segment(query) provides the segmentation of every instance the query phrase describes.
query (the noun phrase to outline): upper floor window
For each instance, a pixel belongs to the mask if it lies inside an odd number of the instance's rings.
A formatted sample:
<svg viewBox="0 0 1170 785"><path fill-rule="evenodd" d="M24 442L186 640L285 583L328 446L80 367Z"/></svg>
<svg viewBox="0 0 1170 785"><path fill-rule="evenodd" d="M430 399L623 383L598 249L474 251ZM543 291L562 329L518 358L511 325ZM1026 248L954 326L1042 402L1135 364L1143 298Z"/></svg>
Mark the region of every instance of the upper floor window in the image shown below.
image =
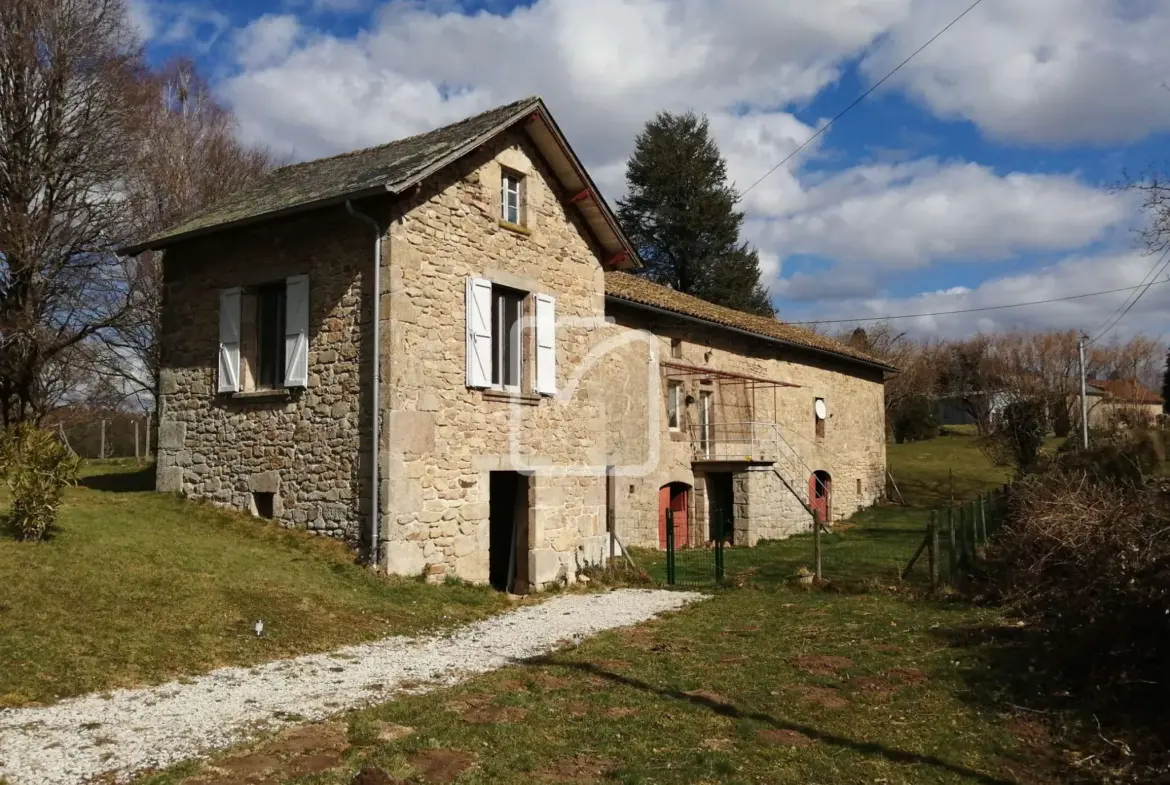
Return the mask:
<svg viewBox="0 0 1170 785"><path fill-rule="evenodd" d="M492 291L492 387L512 391L519 390L523 359L522 354L523 344L520 327L525 295L521 292L493 284Z"/></svg>
<svg viewBox="0 0 1170 785"><path fill-rule="evenodd" d="M683 355L682 352L682 340L678 338L672 338L670 345L671 357L675 359L681 359Z"/></svg>
<svg viewBox="0 0 1170 785"><path fill-rule="evenodd" d="M519 226L523 224L523 177L516 173L504 170L501 177L501 221Z"/></svg>
<svg viewBox="0 0 1170 785"><path fill-rule="evenodd" d="M468 278L466 282L466 317L467 335L466 354L467 386L480 389L489 388L515 393L528 392L522 386L531 383L531 391L543 395L556 395L556 298L540 292L531 294L481 278ZM530 352L533 368L528 370Z"/></svg>
<svg viewBox="0 0 1170 785"><path fill-rule="evenodd" d="M824 398L815 398L814 404L815 434L817 438L823 438L825 435L825 424L827 417L827 410Z"/></svg>
<svg viewBox="0 0 1170 785"><path fill-rule="evenodd" d="M669 431L677 431L681 430L681 414L682 410L683 386L681 381L671 380L667 384L667 419Z"/></svg>
<svg viewBox="0 0 1170 785"><path fill-rule="evenodd" d="M242 302L243 329L241 344L243 368L243 390L272 390L283 385L284 377L286 288L283 282L243 290Z"/></svg>

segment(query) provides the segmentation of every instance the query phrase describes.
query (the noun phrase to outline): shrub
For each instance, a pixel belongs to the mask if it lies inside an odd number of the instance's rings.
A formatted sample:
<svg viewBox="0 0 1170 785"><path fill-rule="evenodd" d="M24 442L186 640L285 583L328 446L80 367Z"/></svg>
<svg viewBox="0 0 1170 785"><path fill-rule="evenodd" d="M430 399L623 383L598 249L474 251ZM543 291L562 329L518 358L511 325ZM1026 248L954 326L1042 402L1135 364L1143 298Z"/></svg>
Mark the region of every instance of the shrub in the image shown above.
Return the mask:
<svg viewBox="0 0 1170 785"><path fill-rule="evenodd" d="M76 482L79 462L53 434L26 423L10 428L0 439L0 471L12 495L9 523L18 539L36 541L46 539L55 523L64 486Z"/></svg>
<svg viewBox="0 0 1170 785"><path fill-rule="evenodd" d="M1000 415L994 420L990 434L984 438L982 445L984 452L993 463L1000 466L1013 466L1018 473L1026 473L1038 469L1041 448L1048 426L1046 407L1043 401L1030 399L1019 399L1007 404Z"/></svg>
<svg viewBox="0 0 1170 785"><path fill-rule="evenodd" d="M903 399L891 410L891 423L895 442L900 443L922 441L935 438L938 434L939 425L931 400L925 396L913 395Z"/></svg>
<svg viewBox="0 0 1170 785"><path fill-rule="evenodd" d="M1165 664L1170 657L1170 639L1166 626L1170 613L1170 494L1153 483L1131 482L1122 490L1105 471L1094 474L1069 469L1062 458L1052 470L1024 477L1014 486L1005 522L986 550L981 575L983 595L1004 605L1028 622L1025 626L1034 638L1034 657L1051 683L1044 689L1069 696L1065 703L1131 727L1134 737L1164 752L1170 737L1170 717L1161 710L1170 696ZM1109 466L1124 456L1124 445L1110 444L1080 458Z"/></svg>

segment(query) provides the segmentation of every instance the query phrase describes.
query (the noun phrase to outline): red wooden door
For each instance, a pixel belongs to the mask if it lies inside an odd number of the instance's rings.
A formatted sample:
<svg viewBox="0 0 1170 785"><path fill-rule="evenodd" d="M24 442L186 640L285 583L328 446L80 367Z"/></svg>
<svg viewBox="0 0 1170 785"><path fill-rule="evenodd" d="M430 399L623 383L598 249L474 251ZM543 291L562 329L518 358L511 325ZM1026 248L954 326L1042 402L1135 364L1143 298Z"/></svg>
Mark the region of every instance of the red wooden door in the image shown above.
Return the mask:
<svg viewBox="0 0 1170 785"><path fill-rule="evenodd" d="M667 509L671 510L674 529L674 540L676 549L689 545L688 498L688 492L687 487L681 484L669 484L660 488L659 497L659 533L660 549L667 549Z"/></svg>
<svg viewBox="0 0 1170 785"><path fill-rule="evenodd" d="M822 522L828 522L830 510L829 503L831 481L823 472L817 472L810 476L809 485L809 506L820 515Z"/></svg>
<svg viewBox="0 0 1170 785"><path fill-rule="evenodd" d="M670 503L673 516L675 541L676 549L689 545L688 498L688 492L686 488L680 486L672 489Z"/></svg>

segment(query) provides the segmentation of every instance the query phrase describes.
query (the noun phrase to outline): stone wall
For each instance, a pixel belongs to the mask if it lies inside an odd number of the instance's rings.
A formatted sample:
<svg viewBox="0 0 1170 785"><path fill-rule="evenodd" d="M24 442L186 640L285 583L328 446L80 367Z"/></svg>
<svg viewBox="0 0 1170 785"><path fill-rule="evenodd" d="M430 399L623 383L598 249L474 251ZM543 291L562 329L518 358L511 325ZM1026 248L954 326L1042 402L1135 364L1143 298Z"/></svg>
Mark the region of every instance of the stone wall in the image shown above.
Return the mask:
<svg viewBox="0 0 1170 785"><path fill-rule="evenodd" d="M256 512L253 493L274 493L274 516L280 523L357 541L368 519L368 503L364 505L363 449L368 456L368 405L363 408L369 388L367 362L369 296L363 296L363 283L372 266L373 233L339 207L182 242L166 252L164 264L164 304L161 337L162 361L157 488ZM279 398L217 394L220 289L269 283L300 274L309 274L310 298L309 387Z"/></svg>
<svg viewBox="0 0 1170 785"><path fill-rule="evenodd" d="M649 470L620 480L616 513L619 537L627 544L658 547L658 488L676 481L693 486L690 514L691 530L705 537L707 496L705 477L693 464L697 410L694 404L686 406L680 433L671 433L666 426L666 389L668 378L682 379L685 394L698 400L701 390L712 392L715 424L756 421L776 424L782 437L781 457L773 466L711 465L712 470L732 472L736 511L736 543L753 545L761 539L779 539L811 528L811 517L799 499L807 500L809 475L816 470L827 470L833 478L831 520L840 520L878 500L883 492L886 465L883 388L879 371L794 348L790 349L681 319L657 315L613 302L606 312L617 324L610 328L611 338L622 333L654 335L656 361L771 380L794 386L758 386L754 394L740 381L662 368L656 380L640 370L653 365L650 349L642 341L628 343L620 360L607 367L606 403L610 418L607 429L609 462L618 467L651 464ZM824 397L829 413L823 439L815 436L814 399ZM658 411L639 410L637 401L651 401ZM677 357L672 356L672 340L680 342Z"/></svg>
<svg viewBox="0 0 1170 785"><path fill-rule="evenodd" d="M603 560L604 482L604 418L599 373L586 373L572 393L556 399L533 395L534 336L526 330L523 341L525 361L520 396L508 396L466 387L465 280L477 276L529 293L543 293L556 297L558 390L564 390L591 348L604 307L600 259L584 226L525 134L508 134L429 180L401 209L389 232L388 282L391 319L385 385L388 414L385 434L385 562L392 573L450 575L478 583L488 579L490 471L530 471L527 577L533 587L575 579L579 568ZM526 227L522 230L499 224L500 166L525 175Z"/></svg>

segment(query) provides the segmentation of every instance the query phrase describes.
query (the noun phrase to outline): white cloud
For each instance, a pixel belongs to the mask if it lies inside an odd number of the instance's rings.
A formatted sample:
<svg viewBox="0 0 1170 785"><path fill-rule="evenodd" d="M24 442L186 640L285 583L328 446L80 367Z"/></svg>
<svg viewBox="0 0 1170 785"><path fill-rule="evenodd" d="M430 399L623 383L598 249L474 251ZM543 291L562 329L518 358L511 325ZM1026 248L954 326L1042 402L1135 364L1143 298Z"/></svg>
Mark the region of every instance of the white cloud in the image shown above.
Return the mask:
<svg viewBox="0 0 1170 785"><path fill-rule="evenodd" d="M865 165L837 173L809 185L785 212L752 226L760 242L792 252L833 258L846 268L913 269L948 260L996 260L1027 252L1074 249L1099 240L1133 214L1131 200L1088 186L1070 176L1015 173L1001 176L986 167L971 163L943 163L928 159L902 164Z"/></svg>
<svg viewBox="0 0 1170 785"><path fill-rule="evenodd" d="M148 40L153 37L156 32L156 26L149 0L129 0L127 4L127 12L130 23L142 40Z"/></svg>
<svg viewBox="0 0 1170 785"><path fill-rule="evenodd" d="M834 299L818 310L818 317L828 320L933 313L1039 301L1136 286L1146 278L1156 259L1137 250L1099 255L1076 255L1044 268L989 280L973 288L957 287L907 297ZM1076 329L1095 335L1133 291L1125 291L1099 296L1004 309L896 320L895 324L919 336L962 337L977 331ZM1107 341L1114 336L1127 336L1140 332L1157 337L1166 337L1165 313L1170 309L1170 284L1164 274L1155 285L1151 286L1124 319L1101 340Z"/></svg>
<svg viewBox="0 0 1170 785"><path fill-rule="evenodd" d="M303 33L300 23L294 15L264 15L238 32L234 38L237 60L245 69L257 69L286 60Z"/></svg>
<svg viewBox="0 0 1170 785"><path fill-rule="evenodd" d="M1031 143L1108 142L1139 139L1152 131L1170 129L1170 95L1161 85L1170 80L1170 4L1156 0L1015 0L984 2L917 57L892 79L940 116L969 118L994 137ZM891 29L889 37L863 61L863 70L873 79L880 78L970 4L968 0L916 0L912 12Z"/></svg>

